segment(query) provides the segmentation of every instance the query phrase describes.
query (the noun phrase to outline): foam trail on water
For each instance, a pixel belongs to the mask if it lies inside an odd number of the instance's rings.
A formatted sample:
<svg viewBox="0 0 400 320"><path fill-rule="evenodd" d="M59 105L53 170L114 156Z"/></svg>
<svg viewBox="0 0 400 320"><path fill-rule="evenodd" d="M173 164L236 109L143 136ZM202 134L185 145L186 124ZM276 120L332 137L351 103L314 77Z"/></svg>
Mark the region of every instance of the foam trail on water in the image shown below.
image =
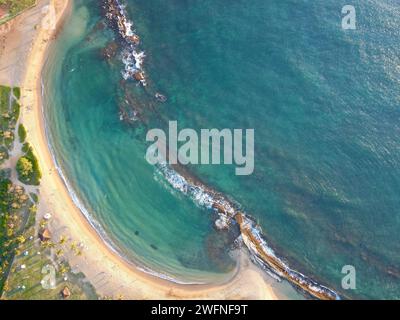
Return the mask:
<svg viewBox="0 0 400 320"><path fill-rule="evenodd" d="M216 226L221 229L226 228L235 223L239 225L243 242L252 255L253 260L276 279L285 279L298 288L320 299L326 299L339 300L340 298L336 292L327 287L320 284L301 273L290 268L288 264L276 255L274 251L268 244L263 235L261 227L247 214L243 213L239 205L233 203L223 195L206 186L201 183L185 177L164 163L157 165L156 169L174 189L188 196L197 204L208 209L212 209L218 213L219 218L216 222Z"/></svg>

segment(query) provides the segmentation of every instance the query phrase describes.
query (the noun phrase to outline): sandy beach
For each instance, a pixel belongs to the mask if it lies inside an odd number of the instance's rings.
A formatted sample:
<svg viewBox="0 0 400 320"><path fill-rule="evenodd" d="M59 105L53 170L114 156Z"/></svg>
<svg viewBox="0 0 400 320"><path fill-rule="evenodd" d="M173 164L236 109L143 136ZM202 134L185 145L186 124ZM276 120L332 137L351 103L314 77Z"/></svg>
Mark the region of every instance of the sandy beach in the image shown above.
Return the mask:
<svg viewBox="0 0 400 320"><path fill-rule="evenodd" d="M9 80L14 85L20 85L22 90L21 105L22 103L21 121L26 127L28 134L28 141L36 152L43 175L40 188L40 204L38 212L38 218L49 212L53 215L49 225L56 242L61 236L66 236L72 241L76 241L82 249L82 255L78 256L71 254L67 257L74 270L83 272L100 296L116 297L121 296L127 299L278 299L274 287L275 283L269 279L255 266L251 263L245 253L240 254L240 263L237 271L231 280L224 284L215 285L181 285L148 275L127 262L116 254L106 245L73 202L64 184L55 167L47 142L41 102L41 73L46 57L49 45L54 38L64 19L70 13L71 1L59 0L44 0L38 2L38 6L30 11L31 25L24 25L34 31L24 37L18 36L21 32L19 28L12 29L2 41L15 41L15 51L3 52L0 58L0 65L10 65L17 64L18 68L8 68L0 70L0 79ZM56 28L48 28L48 23L40 23L48 20L50 13L46 14L40 9L49 3L56 10ZM20 77L10 78L9 74L14 74L21 72ZM19 57L18 62L15 61L16 51ZM17 43L27 43L23 47ZM19 23L24 23L22 19Z"/></svg>

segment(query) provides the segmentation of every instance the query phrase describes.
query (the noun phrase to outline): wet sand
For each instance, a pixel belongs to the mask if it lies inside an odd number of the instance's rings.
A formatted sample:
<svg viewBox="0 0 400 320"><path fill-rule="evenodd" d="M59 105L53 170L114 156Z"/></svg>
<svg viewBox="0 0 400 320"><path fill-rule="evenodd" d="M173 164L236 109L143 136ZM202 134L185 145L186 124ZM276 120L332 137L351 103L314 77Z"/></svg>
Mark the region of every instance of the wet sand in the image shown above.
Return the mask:
<svg viewBox="0 0 400 320"><path fill-rule="evenodd" d="M149 275L139 270L133 265L127 262L115 253L106 245L73 202L63 182L56 169L48 146L42 110L40 77L50 44L66 16L70 13L71 1L61 0L46 0L38 2L40 7L49 3L56 8L57 29L46 28L40 21L49 18L36 8L25 14L32 14L31 18L32 22L23 22L25 27L31 29L30 38L27 33L22 39L17 30L8 32L6 41L14 41L21 58L16 61L11 58L16 54L13 50L4 51L0 59L0 65L16 64L10 73L0 70L0 80L7 84L21 84L22 94L21 102L22 106L21 115L21 120L28 132L28 141L32 146L37 156L43 174L40 190L40 204L38 212L38 220L47 212L53 214L49 226L53 234L53 240L57 241L61 236L65 236L71 241L76 241L82 250L82 255L66 254L70 264L74 270L83 272L95 288L100 296L117 297L123 297L127 299L277 299L274 284L262 271L250 262L245 252L240 253L238 270L230 280L223 284L195 285L181 285ZM20 76L11 76L20 72Z"/></svg>

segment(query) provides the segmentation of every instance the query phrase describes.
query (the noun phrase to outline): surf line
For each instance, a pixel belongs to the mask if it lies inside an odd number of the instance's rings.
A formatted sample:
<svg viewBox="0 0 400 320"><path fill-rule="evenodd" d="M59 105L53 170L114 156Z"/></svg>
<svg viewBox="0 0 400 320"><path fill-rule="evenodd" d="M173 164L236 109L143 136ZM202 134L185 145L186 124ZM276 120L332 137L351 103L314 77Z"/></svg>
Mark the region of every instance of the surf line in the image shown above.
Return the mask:
<svg viewBox="0 0 400 320"><path fill-rule="evenodd" d="M329 288L320 284L312 279L301 273L290 268L288 264L276 255L274 251L268 244L261 228L250 215L241 210L239 205L230 200L224 195L212 189L200 182L177 171L182 171L179 164L171 166L165 163L160 163L155 165L158 171L168 182L173 188L188 196L198 204L216 212L219 217L215 223L218 229L228 228L235 225L239 227L241 235L241 241L251 254L257 264L262 268L279 279L285 279L295 287L308 294L316 298L324 300L339 300L340 296L336 292ZM121 4L119 0L105 0L106 17L116 26L119 33L122 38L127 45L127 49L123 52L123 61L125 65L125 70L123 74L125 80L131 78L141 83L146 86L146 78L143 70L144 52L138 52L136 49L140 41L139 37L132 31L133 24L127 17L124 5Z"/></svg>
<svg viewBox="0 0 400 320"><path fill-rule="evenodd" d="M178 172L183 170L180 165L174 165L173 168L165 163L155 165L157 170L167 181L174 189L188 196L198 205L211 210L219 214L215 224L218 229L224 229L232 227L239 227L240 233L240 241L248 250L253 258L253 261L269 274L278 280L285 279L296 288L316 298L323 300L340 300L340 296L336 292L329 288L320 284L307 276L295 270L291 269L287 263L277 256L266 240L262 229L250 215L241 210L241 206L229 199L223 194L212 189L196 179Z"/></svg>
<svg viewBox="0 0 400 320"><path fill-rule="evenodd" d="M146 141L150 141L154 143L147 149L146 156L146 160L153 165L165 162L175 165L179 163L183 165L193 164L210 164L210 155L212 165L221 165L221 150L223 150L223 163L229 165L236 164L235 175L251 175L254 171L254 129L245 129L245 136L242 129L200 129L200 136L195 130L188 128L183 129L178 132L178 125L177 121L169 121L168 134L163 129L152 129L147 132ZM178 147L178 142L185 144ZM243 154L243 142L244 144L245 154Z"/></svg>

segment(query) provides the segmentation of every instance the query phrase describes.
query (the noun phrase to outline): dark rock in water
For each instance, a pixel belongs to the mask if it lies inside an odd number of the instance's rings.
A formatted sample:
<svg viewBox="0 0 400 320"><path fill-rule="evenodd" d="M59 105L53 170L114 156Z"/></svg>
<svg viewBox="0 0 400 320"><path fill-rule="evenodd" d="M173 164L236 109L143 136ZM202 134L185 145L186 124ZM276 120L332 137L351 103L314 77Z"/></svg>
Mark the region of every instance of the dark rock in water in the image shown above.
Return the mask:
<svg viewBox="0 0 400 320"><path fill-rule="evenodd" d="M103 6L105 11L105 15L112 27L117 29L120 36L127 44L135 46L139 44L140 40L139 36L134 33L132 29L132 24L126 16L125 10L118 0L106 0Z"/></svg>
<svg viewBox="0 0 400 320"><path fill-rule="evenodd" d="M387 274L395 278L400 279L400 270L395 268L396 267L389 267L386 271Z"/></svg>
<svg viewBox="0 0 400 320"><path fill-rule="evenodd" d="M139 45L140 41L140 39L138 35L135 34L131 36L127 36L128 41L132 42L135 45Z"/></svg>
<svg viewBox="0 0 400 320"><path fill-rule="evenodd" d="M95 32L100 31L105 29L106 25L103 21L99 21L94 27L93 30Z"/></svg>
<svg viewBox="0 0 400 320"><path fill-rule="evenodd" d="M115 57L116 53L117 55L118 46L116 42L110 42L106 47L102 49L102 55L105 59L110 60Z"/></svg>
<svg viewBox="0 0 400 320"><path fill-rule="evenodd" d="M132 21L127 16L124 5L118 0L104 0L103 7L107 23L111 29L115 31L118 35L117 43L123 47L123 61L125 66L125 70L123 74L124 79L134 79L139 82L144 86L146 86L145 74L142 69L141 65L145 56L143 52L139 52L137 49L140 43L140 37L135 32ZM106 50L105 55L109 58L116 54L107 51Z"/></svg>
<svg viewBox="0 0 400 320"><path fill-rule="evenodd" d="M106 24L102 21L100 21L93 27L87 36L86 39L87 42L91 42L96 36L96 32L103 30L106 26Z"/></svg>
<svg viewBox="0 0 400 320"><path fill-rule="evenodd" d="M155 95L155 97L158 101L163 102L163 103L167 101L167 97L166 96L162 94L157 92Z"/></svg>
<svg viewBox="0 0 400 320"><path fill-rule="evenodd" d="M233 228L230 230L218 231L214 231L210 233L206 239L206 248L207 256L220 271L227 272L233 269L235 265L234 260L230 256L230 252L234 246L234 242L239 235L239 230Z"/></svg>
<svg viewBox="0 0 400 320"><path fill-rule="evenodd" d="M152 244L150 245L152 249L157 250L159 249L154 245Z"/></svg>
<svg viewBox="0 0 400 320"><path fill-rule="evenodd" d="M135 231L134 235L135 234L137 237L139 235L139 231Z"/></svg>
<svg viewBox="0 0 400 320"><path fill-rule="evenodd" d="M215 222L215 226L218 230L222 230L230 228L229 227L229 223L230 221L226 219L224 219L224 216L220 216L222 217L218 219Z"/></svg>
<svg viewBox="0 0 400 320"><path fill-rule="evenodd" d="M127 108L129 109L121 109L120 112L120 120L122 121L126 121L130 123L134 122L138 120L138 114L136 110L132 108Z"/></svg>
<svg viewBox="0 0 400 320"><path fill-rule="evenodd" d="M136 72L135 72L133 76L134 76L135 80L139 81L143 81L145 80L145 76L144 72L140 71Z"/></svg>

